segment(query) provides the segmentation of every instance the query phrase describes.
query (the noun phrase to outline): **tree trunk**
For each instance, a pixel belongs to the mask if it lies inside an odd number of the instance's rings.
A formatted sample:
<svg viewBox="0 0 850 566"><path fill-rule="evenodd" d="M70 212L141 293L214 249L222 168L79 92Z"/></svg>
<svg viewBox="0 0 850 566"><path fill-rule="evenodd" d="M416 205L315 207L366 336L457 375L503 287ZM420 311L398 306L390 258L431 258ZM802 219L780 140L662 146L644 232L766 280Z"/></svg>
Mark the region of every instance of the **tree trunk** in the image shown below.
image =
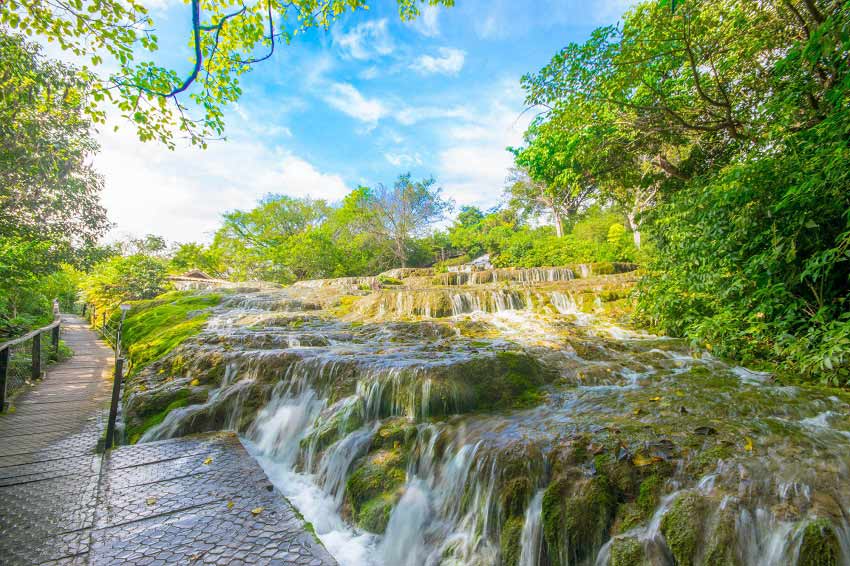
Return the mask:
<svg viewBox="0 0 850 566"><path fill-rule="evenodd" d="M627 216L631 230L632 230L634 243L637 249L640 249L641 245L640 223L636 219L637 211L631 211Z"/></svg>
<svg viewBox="0 0 850 566"><path fill-rule="evenodd" d="M560 213L557 209L553 209L553 217L555 225L556 231L556 236L560 239L563 235L563 222Z"/></svg>

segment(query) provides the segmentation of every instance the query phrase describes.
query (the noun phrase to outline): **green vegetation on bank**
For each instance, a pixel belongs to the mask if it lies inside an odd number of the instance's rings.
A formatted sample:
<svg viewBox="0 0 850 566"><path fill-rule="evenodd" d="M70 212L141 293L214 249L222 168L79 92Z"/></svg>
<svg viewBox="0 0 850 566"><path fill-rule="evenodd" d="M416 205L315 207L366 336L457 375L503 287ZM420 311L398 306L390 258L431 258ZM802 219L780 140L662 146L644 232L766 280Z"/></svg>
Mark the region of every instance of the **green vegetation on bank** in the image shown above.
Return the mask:
<svg viewBox="0 0 850 566"><path fill-rule="evenodd" d="M221 294L196 294L185 292L169 292L153 299L133 302L123 324L122 343L127 354L132 372L136 372L150 363L157 360L188 338L199 333L208 319L210 308L219 304L222 298ZM122 316L119 311L112 314L113 318Z"/></svg>
<svg viewBox="0 0 850 566"><path fill-rule="evenodd" d="M509 193L520 207L548 210L557 228L590 200L604 200L618 204L628 217L636 244L650 242L655 251L647 256L647 275L639 287L638 313L644 323L664 333L688 337L719 354L752 363L775 363L793 380L814 380L835 385L850 385L850 212L848 132L850 128L850 4L830 0L749 2L690 0L682 2L644 1L626 12L619 25L596 29L586 42L567 45L540 71L522 78L529 104L545 110L526 133L524 146L514 149L519 171Z"/></svg>

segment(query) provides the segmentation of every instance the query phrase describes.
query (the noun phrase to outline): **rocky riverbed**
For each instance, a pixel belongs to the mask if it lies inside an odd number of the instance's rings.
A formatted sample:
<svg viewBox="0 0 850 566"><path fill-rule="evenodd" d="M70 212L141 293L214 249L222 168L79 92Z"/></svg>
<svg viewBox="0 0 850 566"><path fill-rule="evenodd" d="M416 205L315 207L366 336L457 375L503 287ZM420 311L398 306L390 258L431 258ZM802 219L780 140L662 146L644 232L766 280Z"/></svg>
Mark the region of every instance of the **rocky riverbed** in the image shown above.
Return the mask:
<svg viewBox="0 0 850 566"><path fill-rule="evenodd" d="M435 274L427 270L395 270L377 277L310 281L279 289L230 289L209 313L203 331L130 377L124 405L128 441L140 442L213 430L235 430L279 486L300 509L341 564L378 566L495 564L532 566L603 565L850 565L850 395L837 390L775 385L770 375L732 366L677 340L651 335L629 326L629 295L636 278L633 265L598 264L545 269L515 269Z"/></svg>

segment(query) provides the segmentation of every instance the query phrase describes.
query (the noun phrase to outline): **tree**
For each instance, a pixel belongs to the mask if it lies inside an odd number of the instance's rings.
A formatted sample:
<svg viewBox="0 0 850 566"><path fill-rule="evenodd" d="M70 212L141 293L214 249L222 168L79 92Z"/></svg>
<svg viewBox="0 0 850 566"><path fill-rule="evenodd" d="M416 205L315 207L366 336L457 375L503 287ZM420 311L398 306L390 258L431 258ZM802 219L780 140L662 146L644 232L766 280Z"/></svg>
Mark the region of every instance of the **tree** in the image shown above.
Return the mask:
<svg viewBox="0 0 850 566"><path fill-rule="evenodd" d="M407 265L410 241L413 237L422 236L436 222L443 219L445 215L452 207L452 203L441 196L442 189L435 186L435 180L431 178L413 182L408 172L400 176L391 188L381 184L365 193L366 197L362 203L364 207L362 221L370 232L377 237L390 243L393 254L403 268Z"/></svg>
<svg viewBox="0 0 850 566"><path fill-rule="evenodd" d="M718 354L745 359L774 360L796 375L815 375L834 384L850 384L848 265L850 202L847 191L850 70L848 63L850 4L828 0L773 0L762 2L687 0L671 11L669 2L645 1L628 11L621 25L597 29L585 43L565 46L541 71L523 78L528 104L544 110L526 137L524 166L543 164L543 170L527 169L533 181L546 180L547 167L580 170L599 191L598 198L618 202L629 217L637 244L644 228L656 249L638 293L639 318L663 331L711 344Z"/></svg>
<svg viewBox="0 0 850 566"><path fill-rule="evenodd" d="M246 3L210 0L188 0L186 16L193 62L187 72L169 69L143 58L157 51L159 42L154 22L143 3L135 0L12 0L0 5L0 24L57 43L60 48L89 60L92 65L83 67L81 77L93 87L84 108L93 121L104 122L106 113L105 104L110 103L118 109L123 117L133 122L141 140L158 139L173 147L175 135L186 135L193 144L205 145L209 139L223 134L223 106L239 99L242 92L239 79L255 65L272 57L277 46L287 44L313 27L326 29L345 12L369 9L366 0L260 0ZM424 0L396 0L402 20L415 19ZM453 5L453 0L427 0L428 5ZM110 67L118 69L106 77L96 70Z"/></svg>
<svg viewBox="0 0 850 566"><path fill-rule="evenodd" d="M90 166L90 157L98 147L92 136L92 128L84 113L87 86L76 74L73 68L46 60L37 45L0 30L0 59L3 63L0 73L0 310L18 316L31 316L34 321L50 314L49 297L44 296L46 277L60 269L63 263L82 264L92 255L96 242L109 226L105 212L99 201L102 181Z"/></svg>
<svg viewBox="0 0 850 566"><path fill-rule="evenodd" d="M122 302L154 298L163 293L168 287L166 262L162 259L140 254L125 257L117 256L98 264L82 282L83 293L87 302L95 304L98 310L115 310Z"/></svg>

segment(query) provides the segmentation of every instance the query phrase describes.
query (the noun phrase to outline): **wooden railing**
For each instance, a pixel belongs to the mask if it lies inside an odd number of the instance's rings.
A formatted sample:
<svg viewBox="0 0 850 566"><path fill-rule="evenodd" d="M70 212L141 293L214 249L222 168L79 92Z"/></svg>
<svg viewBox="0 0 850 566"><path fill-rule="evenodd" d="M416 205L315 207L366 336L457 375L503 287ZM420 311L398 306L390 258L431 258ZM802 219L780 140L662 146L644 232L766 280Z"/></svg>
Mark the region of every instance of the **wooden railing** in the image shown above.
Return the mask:
<svg viewBox="0 0 850 566"><path fill-rule="evenodd" d="M10 394L32 380L40 379L43 374L43 368L49 361L58 359L58 355L61 321L58 302L54 300L53 307L54 319L52 323L32 331L25 335L15 339L0 343L0 412L5 412ZM51 352L43 347L43 339L50 332Z"/></svg>

